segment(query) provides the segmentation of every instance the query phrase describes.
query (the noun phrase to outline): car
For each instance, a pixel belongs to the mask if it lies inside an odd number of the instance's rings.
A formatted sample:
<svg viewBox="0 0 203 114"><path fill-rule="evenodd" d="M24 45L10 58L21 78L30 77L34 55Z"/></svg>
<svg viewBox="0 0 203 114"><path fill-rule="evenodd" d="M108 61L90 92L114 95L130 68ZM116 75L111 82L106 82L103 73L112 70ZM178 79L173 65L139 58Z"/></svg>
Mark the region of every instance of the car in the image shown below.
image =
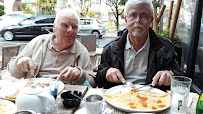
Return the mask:
<svg viewBox="0 0 203 114"><path fill-rule="evenodd" d="M35 15L37 16L32 16L23 20L16 24L9 26L7 26L1 29L0 31L0 35L3 36L4 39L9 41L12 40L22 38L31 39L37 36L42 34L46 34L50 32L47 31L42 29L42 27L53 27L53 24L55 19L55 15ZM52 32L53 32L53 29L49 30Z"/></svg>
<svg viewBox="0 0 203 114"><path fill-rule="evenodd" d="M102 37L102 35L105 35L108 30L106 29L105 28L105 27L102 23L102 22L97 19L93 18L80 18L79 23L79 33L90 34L95 34L97 37L98 38Z"/></svg>
<svg viewBox="0 0 203 114"><path fill-rule="evenodd" d="M0 26L1 24L0 29L1 29L5 27L5 26L9 26L13 24L17 24L18 23L24 19L25 19L31 15L19 14L6 14L2 16L0 16ZM16 21L13 21L14 20Z"/></svg>

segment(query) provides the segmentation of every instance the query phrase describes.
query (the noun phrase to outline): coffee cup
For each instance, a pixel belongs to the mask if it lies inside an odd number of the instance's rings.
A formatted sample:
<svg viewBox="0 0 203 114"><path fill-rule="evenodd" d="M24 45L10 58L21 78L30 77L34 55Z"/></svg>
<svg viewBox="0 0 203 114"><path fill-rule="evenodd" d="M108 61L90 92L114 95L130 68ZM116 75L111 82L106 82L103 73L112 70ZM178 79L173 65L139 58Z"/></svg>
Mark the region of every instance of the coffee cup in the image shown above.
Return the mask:
<svg viewBox="0 0 203 114"><path fill-rule="evenodd" d="M95 94L94 95L90 95L86 97L85 98L84 107L85 105L86 113L89 114L101 114L104 110L106 106L105 102L103 101L105 101L103 96Z"/></svg>

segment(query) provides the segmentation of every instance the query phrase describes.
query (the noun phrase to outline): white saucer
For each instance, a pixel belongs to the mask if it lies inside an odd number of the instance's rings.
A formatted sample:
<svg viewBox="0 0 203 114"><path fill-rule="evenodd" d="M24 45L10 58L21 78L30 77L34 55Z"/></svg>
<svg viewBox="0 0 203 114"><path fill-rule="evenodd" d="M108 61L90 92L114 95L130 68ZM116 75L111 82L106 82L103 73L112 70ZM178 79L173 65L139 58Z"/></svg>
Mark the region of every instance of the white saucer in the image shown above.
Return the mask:
<svg viewBox="0 0 203 114"><path fill-rule="evenodd" d="M84 106L83 108L80 109L75 112L74 114L86 114L86 110ZM107 108L104 110L105 111L100 114L106 114L106 112L110 110L111 109ZM108 113L107 114L113 114L113 110L112 112Z"/></svg>

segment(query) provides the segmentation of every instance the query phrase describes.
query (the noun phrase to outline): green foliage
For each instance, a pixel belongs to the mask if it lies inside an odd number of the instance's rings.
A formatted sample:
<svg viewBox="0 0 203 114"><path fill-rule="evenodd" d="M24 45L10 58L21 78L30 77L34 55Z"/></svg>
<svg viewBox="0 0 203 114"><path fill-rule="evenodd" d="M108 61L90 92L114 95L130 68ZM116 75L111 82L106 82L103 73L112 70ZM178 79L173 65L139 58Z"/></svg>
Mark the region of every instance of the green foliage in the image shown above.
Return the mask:
<svg viewBox="0 0 203 114"><path fill-rule="evenodd" d="M118 13L119 13L121 17L124 17L124 9L118 9Z"/></svg>
<svg viewBox="0 0 203 114"><path fill-rule="evenodd" d="M156 9L161 6L160 0L153 0L152 2Z"/></svg>
<svg viewBox="0 0 203 114"><path fill-rule="evenodd" d="M92 10L88 10L87 16L88 15L90 17L94 17L95 15L95 14Z"/></svg>
<svg viewBox="0 0 203 114"><path fill-rule="evenodd" d="M92 0L71 0L74 2L78 5L81 11L80 17L81 16L86 17L88 15L89 17L88 12L89 14L89 10L92 4ZM90 16L92 16L91 14Z"/></svg>
<svg viewBox="0 0 203 114"><path fill-rule="evenodd" d="M173 39L173 41L172 41L175 47L181 47L182 43L182 39L178 38L180 37L175 33ZM167 31L162 30L160 31L158 31L157 34L163 37L165 37L169 39L170 30L165 30Z"/></svg>
<svg viewBox="0 0 203 114"><path fill-rule="evenodd" d="M120 0L119 5L125 5L128 0Z"/></svg>
<svg viewBox="0 0 203 114"><path fill-rule="evenodd" d="M0 16L4 15L5 13L4 9L5 9L4 5L0 5Z"/></svg>
<svg viewBox="0 0 203 114"><path fill-rule="evenodd" d="M35 12L31 9L29 7L29 3L21 3L20 6L21 11L22 10L24 14L35 14Z"/></svg>
<svg viewBox="0 0 203 114"><path fill-rule="evenodd" d="M37 11L37 14L44 15L55 15L56 14L55 9L57 1L58 0L37 0L36 4L39 8L39 11Z"/></svg>

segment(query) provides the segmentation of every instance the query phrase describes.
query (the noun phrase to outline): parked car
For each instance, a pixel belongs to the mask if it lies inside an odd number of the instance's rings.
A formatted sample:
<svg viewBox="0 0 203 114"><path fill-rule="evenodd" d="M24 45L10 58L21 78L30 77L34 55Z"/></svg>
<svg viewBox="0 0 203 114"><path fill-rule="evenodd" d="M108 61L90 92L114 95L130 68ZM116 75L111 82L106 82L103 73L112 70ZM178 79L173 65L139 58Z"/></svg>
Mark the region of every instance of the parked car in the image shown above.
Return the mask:
<svg viewBox="0 0 203 114"><path fill-rule="evenodd" d="M6 14L1 16L0 17L0 29L4 28L5 26L9 26L13 24L17 24L18 23L24 19L26 19L26 18L31 16L32 15L18 14Z"/></svg>
<svg viewBox="0 0 203 114"><path fill-rule="evenodd" d="M104 28L106 27L102 24L102 21L101 23L98 19L92 18L80 18L79 25L79 33L90 34L95 34L98 38L99 36L99 38L103 36L101 35L105 35L108 30Z"/></svg>
<svg viewBox="0 0 203 114"><path fill-rule="evenodd" d="M0 35L2 35L5 40L12 40L22 38L27 38L31 39L39 35L43 34L47 34L49 32L40 28L45 27L53 27L54 19L55 19L55 15L36 15L38 16L33 16L25 19L18 23L14 25L8 26L5 27L0 30ZM53 32L53 29L49 31Z"/></svg>

